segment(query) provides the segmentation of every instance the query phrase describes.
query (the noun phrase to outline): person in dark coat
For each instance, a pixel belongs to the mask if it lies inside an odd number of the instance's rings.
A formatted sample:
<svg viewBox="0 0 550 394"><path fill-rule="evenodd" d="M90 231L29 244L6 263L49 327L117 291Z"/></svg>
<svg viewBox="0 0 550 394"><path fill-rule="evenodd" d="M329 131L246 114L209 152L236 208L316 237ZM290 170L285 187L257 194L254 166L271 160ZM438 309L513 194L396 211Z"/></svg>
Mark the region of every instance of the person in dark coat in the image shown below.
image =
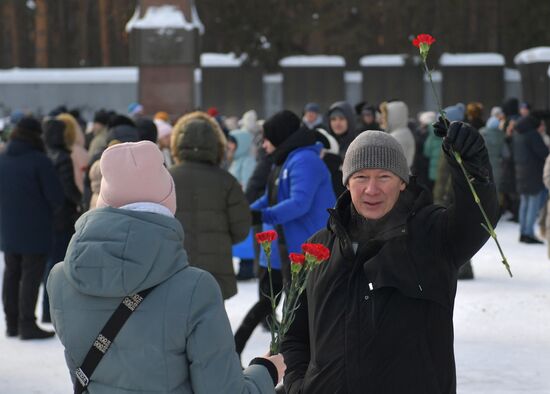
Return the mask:
<svg viewBox="0 0 550 394"><path fill-rule="evenodd" d="M503 195L502 203L503 211L509 211L512 215L511 221L519 222L519 196L516 189L516 184L515 167L513 153L513 136L517 122L520 118L519 111L519 101L515 98L510 98L503 103L502 108L505 118L502 129L505 134L505 138L503 148L503 153L501 165L501 181L499 186L499 190Z"/></svg>
<svg viewBox="0 0 550 394"><path fill-rule="evenodd" d="M251 225L250 209L241 186L235 177L220 167L226 151L226 138L215 119L203 112L196 111L188 114L180 118L173 129L171 144L172 154L177 164L169 169L175 183L177 198L177 209L175 215L182 225L186 234L184 245L189 257L190 264L211 273L218 283L224 300L237 294L237 285L232 260L232 246L244 240L248 235Z"/></svg>
<svg viewBox="0 0 550 394"><path fill-rule="evenodd" d="M351 105L344 101L340 101L334 103L331 105L327 114L328 124L328 130L331 135L335 137L339 145L340 151L340 155L343 159L346 151L349 145L357 135L356 128L356 120L354 111Z"/></svg>
<svg viewBox="0 0 550 394"><path fill-rule="evenodd" d="M54 225L54 211L60 207L64 200L63 190L53 165L46 155L41 135L42 129L39 121L31 117L24 117L17 124L11 135L5 151L0 154L0 246L4 254L5 264L2 294L7 329L6 334L10 337L18 336L22 339L41 339L53 336L53 332L44 331L37 326L35 312L39 287L42 280L47 256L51 249Z"/></svg>
<svg viewBox="0 0 550 394"><path fill-rule="evenodd" d="M334 193L336 197L337 197L346 190L341 183L342 169L342 158L340 155L339 145L335 138L322 128L318 128L314 130L317 141L323 144L323 148L321 152L321 158L329 170L330 174Z"/></svg>
<svg viewBox="0 0 550 394"><path fill-rule="evenodd" d="M357 129L357 135L364 131L369 130L380 130L380 126L376 119L377 114L378 110L375 106L365 103L362 107L359 114L360 119L358 128Z"/></svg>
<svg viewBox="0 0 550 394"><path fill-rule="evenodd" d="M74 180L73 165L70 153L65 144L64 136L65 130L65 124L61 121L54 119L45 121L43 137L45 143L47 155L53 163L56 172L62 185L65 198L62 206L54 213L54 226L53 245L47 261L44 276L44 283L45 285L49 274L54 265L63 260L71 237L74 233L74 226L79 214L79 207L82 196ZM47 292L44 292L42 322L51 322L49 300Z"/></svg>
<svg viewBox="0 0 550 394"><path fill-rule="evenodd" d="M260 147L255 168L247 184L245 191L245 196L249 204L251 204L258 199L264 194L273 162L273 158L271 154L267 154L264 149ZM260 253L260 246L257 242L253 242L254 254L254 262L253 267L254 275L256 276L258 269ZM261 223L252 224L253 235L262 231ZM239 281L239 276L236 277Z"/></svg>
<svg viewBox="0 0 550 394"><path fill-rule="evenodd" d="M135 121L136 127L138 131L140 141L150 141L155 143L157 142L158 132L157 127L153 120L145 117L141 117Z"/></svg>
<svg viewBox="0 0 550 394"><path fill-rule="evenodd" d="M515 165L515 170L517 191L520 196L519 218L520 226L520 242L531 244L539 244L543 242L535 238L534 227L538 214L545 201L546 195L546 191L542 179L544 164L549 152L548 148L545 144L541 135L545 132L545 123L532 116L520 118L517 124L516 131L513 136L513 154Z"/></svg>
<svg viewBox="0 0 550 394"><path fill-rule="evenodd" d="M461 171L449 149L459 152L467 169L474 176L473 185L494 226L498 218L498 203L487 152L482 138L474 128L462 122L453 122L444 141L445 159L449 162L455 196L454 204L447 208L433 204L427 190L410 178L404 153L400 145L392 136L380 131L367 131L358 136L348 149L343 163L343 182L349 191L340 197L330 215L328 226L312 237L308 242L323 244L332 251L329 260L313 268L293 322L281 345L287 368L284 383L287 394L334 393L456 394L456 378L453 343L453 308L457 285L458 268L476 253L490 237L479 224L483 220Z"/></svg>

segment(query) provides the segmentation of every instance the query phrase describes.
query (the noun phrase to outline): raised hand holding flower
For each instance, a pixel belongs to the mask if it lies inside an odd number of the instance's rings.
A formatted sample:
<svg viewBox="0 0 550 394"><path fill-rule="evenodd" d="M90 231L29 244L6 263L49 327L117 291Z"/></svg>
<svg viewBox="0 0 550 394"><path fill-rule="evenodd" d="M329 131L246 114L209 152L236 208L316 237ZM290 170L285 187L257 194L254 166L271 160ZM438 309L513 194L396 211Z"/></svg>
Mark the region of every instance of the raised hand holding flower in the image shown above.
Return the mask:
<svg viewBox="0 0 550 394"><path fill-rule="evenodd" d="M436 101L440 118L438 122L434 126L437 135L443 138L447 136L450 123L446 117L445 113L442 109L437 93L435 89L431 73L427 65L427 57L432 44L436 42L435 38L428 34L419 34L411 43L419 49L420 54L424 68L428 76L434 97ZM502 262L511 277L512 277L511 269L507 260L498 241L496 233L489 219L473 186L470 174L464 167L461 155L450 147L450 152L454 157L459 165L465 177L473 197L481 212L485 222L480 225L486 230L496 243L502 258Z"/></svg>

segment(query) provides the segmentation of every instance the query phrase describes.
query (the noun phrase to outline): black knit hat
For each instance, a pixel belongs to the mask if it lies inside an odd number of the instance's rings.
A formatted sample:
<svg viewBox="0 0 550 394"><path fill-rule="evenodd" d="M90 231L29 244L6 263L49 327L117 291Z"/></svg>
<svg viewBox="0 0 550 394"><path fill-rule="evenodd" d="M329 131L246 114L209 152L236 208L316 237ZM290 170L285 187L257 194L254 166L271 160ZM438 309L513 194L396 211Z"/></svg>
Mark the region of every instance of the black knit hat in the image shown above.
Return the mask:
<svg viewBox="0 0 550 394"><path fill-rule="evenodd" d="M146 118L140 118L135 122L141 141L146 140L156 143L157 142L158 132L156 124L150 119Z"/></svg>
<svg viewBox="0 0 550 394"><path fill-rule="evenodd" d="M42 134L42 129L41 125L39 121L33 117L29 116L27 116L20 119L15 128L21 130L22 130L30 132L33 132L39 135Z"/></svg>
<svg viewBox="0 0 550 394"><path fill-rule="evenodd" d="M96 112L95 112L93 121L95 122L93 123L99 123L103 125L108 125L109 123L110 116L109 112L102 109Z"/></svg>
<svg viewBox="0 0 550 394"><path fill-rule="evenodd" d="M282 144L288 137L299 129L300 125L300 119L296 114L288 110L282 110L271 117L263 124L264 134L264 138L268 140L276 147Z"/></svg>

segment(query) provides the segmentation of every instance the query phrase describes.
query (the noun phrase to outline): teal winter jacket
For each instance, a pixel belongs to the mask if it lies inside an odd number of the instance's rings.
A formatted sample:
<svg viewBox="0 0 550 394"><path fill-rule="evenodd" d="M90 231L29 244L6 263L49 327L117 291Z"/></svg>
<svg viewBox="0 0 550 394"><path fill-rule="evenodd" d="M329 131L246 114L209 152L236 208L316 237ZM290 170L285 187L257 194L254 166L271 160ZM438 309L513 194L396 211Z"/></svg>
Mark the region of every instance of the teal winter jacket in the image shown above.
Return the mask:
<svg viewBox="0 0 550 394"><path fill-rule="evenodd" d="M64 261L54 267L48 279L47 288L50 298L52 318L56 331L65 348L65 358L73 379L73 371L80 365L97 335L124 297L154 286L152 291L126 322L91 378L89 393L141 393L274 393L273 381L267 369L260 365L253 365L242 371L219 288L213 277L205 271L189 266L183 244L183 230L181 224L174 218L155 213L133 211L107 207L88 212L79 219Z"/></svg>

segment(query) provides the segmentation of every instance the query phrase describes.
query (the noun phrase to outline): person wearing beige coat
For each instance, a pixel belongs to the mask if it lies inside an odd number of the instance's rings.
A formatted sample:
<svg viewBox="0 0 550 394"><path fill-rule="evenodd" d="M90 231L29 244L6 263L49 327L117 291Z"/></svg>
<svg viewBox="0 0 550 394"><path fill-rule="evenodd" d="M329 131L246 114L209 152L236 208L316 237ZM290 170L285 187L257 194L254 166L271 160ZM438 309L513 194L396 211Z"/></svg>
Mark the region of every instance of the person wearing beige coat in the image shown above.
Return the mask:
<svg viewBox="0 0 550 394"><path fill-rule="evenodd" d="M102 177L100 166L99 163L101 161L97 160L90 169L89 175L92 194L89 209L93 209L96 208L97 202L99 196Z"/></svg>
<svg viewBox="0 0 550 394"><path fill-rule="evenodd" d="M59 120L65 123L65 142L67 147L71 152L71 158L73 161L73 167L75 182L80 192L82 193L84 189L84 178L89 161L89 155L87 151L84 147L85 143L85 138L81 128L76 119L71 114L63 113L55 117Z"/></svg>

